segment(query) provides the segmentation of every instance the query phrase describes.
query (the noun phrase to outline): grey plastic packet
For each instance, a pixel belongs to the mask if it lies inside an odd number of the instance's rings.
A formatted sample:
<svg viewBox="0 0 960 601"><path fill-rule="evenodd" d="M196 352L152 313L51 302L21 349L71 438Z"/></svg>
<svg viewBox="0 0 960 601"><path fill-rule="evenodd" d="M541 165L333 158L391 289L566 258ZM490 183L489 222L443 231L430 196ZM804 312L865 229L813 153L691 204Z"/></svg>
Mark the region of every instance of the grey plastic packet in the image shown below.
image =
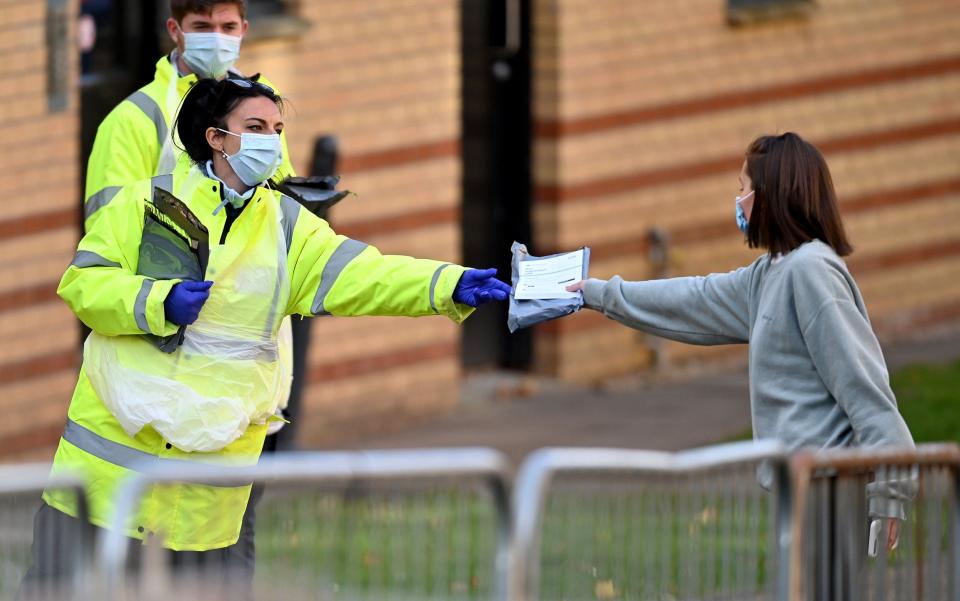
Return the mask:
<svg viewBox="0 0 960 601"><path fill-rule="evenodd" d="M512 291L510 296L507 322L508 328L511 333L517 330L579 311L583 304L583 297L581 293L574 298L564 299L516 299ZM518 287L520 261L536 261L559 255L549 255L545 257L538 257L529 254L525 245L515 241L512 245L511 282L514 292ZM587 279L590 251L589 247L584 247L582 279Z"/></svg>

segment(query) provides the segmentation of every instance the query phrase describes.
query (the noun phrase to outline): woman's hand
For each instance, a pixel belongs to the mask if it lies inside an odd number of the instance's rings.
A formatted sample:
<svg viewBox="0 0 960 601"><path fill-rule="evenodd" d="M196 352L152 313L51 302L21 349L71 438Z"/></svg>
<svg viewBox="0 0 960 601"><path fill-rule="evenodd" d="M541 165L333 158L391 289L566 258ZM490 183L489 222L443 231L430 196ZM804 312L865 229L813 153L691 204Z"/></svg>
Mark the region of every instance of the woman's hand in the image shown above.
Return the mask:
<svg viewBox="0 0 960 601"><path fill-rule="evenodd" d="M898 518L882 517L877 517L871 521L870 528L870 534L867 552L869 557L877 557L882 543L886 553L890 553L898 547L901 522ZM879 540L881 536L886 536L884 541Z"/></svg>
<svg viewBox="0 0 960 601"><path fill-rule="evenodd" d="M886 548L888 553L893 551L897 547L899 540L900 524L900 520L896 518L887 518L887 535Z"/></svg>
<svg viewBox="0 0 960 601"><path fill-rule="evenodd" d="M565 289L569 292L574 292L583 291L585 286L585 279L575 283L567 286Z"/></svg>

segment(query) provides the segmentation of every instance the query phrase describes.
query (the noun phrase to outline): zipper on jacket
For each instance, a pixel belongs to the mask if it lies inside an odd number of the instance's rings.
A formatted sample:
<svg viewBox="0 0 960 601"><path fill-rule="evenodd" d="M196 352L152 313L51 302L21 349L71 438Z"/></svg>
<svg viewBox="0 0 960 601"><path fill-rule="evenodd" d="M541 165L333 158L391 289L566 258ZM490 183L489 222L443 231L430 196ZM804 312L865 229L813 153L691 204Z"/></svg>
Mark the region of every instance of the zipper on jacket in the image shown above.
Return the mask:
<svg viewBox="0 0 960 601"><path fill-rule="evenodd" d="M250 205L250 201L256 194L253 194L240 208L236 208L231 204L227 203L224 207L225 215L225 219L219 243L221 245L225 244L225 241L229 231L236 220L240 215L246 206ZM221 201L223 201L223 191L222 186L217 186L220 191Z"/></svg>

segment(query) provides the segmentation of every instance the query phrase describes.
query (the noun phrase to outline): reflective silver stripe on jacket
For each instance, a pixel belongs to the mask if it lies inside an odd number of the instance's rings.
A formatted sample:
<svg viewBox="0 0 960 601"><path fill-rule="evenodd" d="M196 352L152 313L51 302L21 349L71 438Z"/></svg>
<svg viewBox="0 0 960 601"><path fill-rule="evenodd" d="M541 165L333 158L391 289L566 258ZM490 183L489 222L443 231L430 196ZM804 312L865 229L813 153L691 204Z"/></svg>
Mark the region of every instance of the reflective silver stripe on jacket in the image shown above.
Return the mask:
<svg viewBox="0 0 960 601"><path fill-rule="evenodd" d="M84 211L85 219L89 219L91 215L109 203L114 198L121 188L120 186L108 186L91 195L87 200L84 206Z"/></svg>
<svg viewBox="0 0 960 601"><path fill-rule="evenodd" d="M291 198L282 194L280 198L281 218L287 252L289 252L292 242L293 234L299 215L301 209L301 205Z"/></svg>
<svg viewBox="0 0 960 601"><path fill-rule="evenodd" d="M144 92L139 90L129 96L126 100L130 101L144 112L153 122L157 131L158 143L162 149L168 132L166 121L159 105Z"/></svg>
<svg viewBox="0 0 960 601"><path fill-rule="evenodd" d="M62 438L77 448L109 463L134 471L141 471L147 467L162 466L182 467L195 465L199 463L228 468L232 466L221 463L211 462L197 462L171 458L164 458L112 441L73 421L68 419ZM224 485L207 484L207 485L224 487Z"/></svg>
<svg viewBox="0 0 960 601"><path fill-rule="evenodd" d="M429 292L429 299L431 308L435 312L439 312L435 303L435 289L441 273L445 269L451 265L447 263L440 266L434 273L431 280Z"/></svg>
<svg viewBox="0 0 960 601"><path fill-rule="evenodd" d="M78 268L99 267L121 267L121 264L107 259L94 252L85 250L78 250L73 260L70 265Z"/></svg>
<svg viewBox="0 0 960 601"><path fill-rule="evenodd" d="M149 328L146 312L147 299L155 281L149 278L144 280L135 301L134 310L134 314L137 325L144 333L152 333Z"/></svg>
<svg viewBox="0 0 960 601"><path fill-rule="evenodd" d="M154 187L158 187L173 194L173 174L161 174L163 175L158 175L151 178L151 185Z"/></svg>
<svg viewBox="0 0 960 601"><path fill-rule="evenodd" d="M85 220L89 219L94 213L110 203L120 190L122 186L108 186L91 195L87 200L84 206L84 216ZM152 177L152 185L160 188L172 193L173 181L173 177L171 173Z"/></svg>
<svg viewBox="0 0 960 601"><path fill-rule="evenodd" d="M351 239L346 239L334 252L322 270L321 281L311 308L312 315L330 315L323 307L325 298L332 288L340 274L351 261L369 246L365 243Z"/></svg>

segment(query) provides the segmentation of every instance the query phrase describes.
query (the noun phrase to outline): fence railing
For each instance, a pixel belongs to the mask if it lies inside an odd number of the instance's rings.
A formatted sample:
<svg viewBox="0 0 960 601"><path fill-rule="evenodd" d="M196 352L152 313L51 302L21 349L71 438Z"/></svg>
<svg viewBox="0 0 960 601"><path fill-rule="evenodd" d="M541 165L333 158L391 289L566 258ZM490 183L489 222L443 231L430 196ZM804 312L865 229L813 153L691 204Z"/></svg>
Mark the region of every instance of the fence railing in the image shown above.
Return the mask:
<svg viewBox="0 0 960 601"><path fill-rule="evenodd" d="M79 477L65 473L51 474L51 466L47 464L0 465L0 599L50 600L63 599L83 583L88 572L94 542L91 529L88 525L88 513L83 481ZM62 533L64 537L34 542L34 523L42 503L41 494L46 489L59 491L65 496L74 496L78 514L74 528ZM50 566L55 562L75 568L70 578L65 581L55 582L35 570L38 565ZM31 578L25 578L32 566Z"/></svg>
<svg viewBox="0 0 960 601"><path fill-rule="evenodd" d="M82 480L62 474L49 479L49 465L0 467L0 599L13 599L36 552L57 552L57 561L74 562L73 578L21 591L19 599L99 598L216 599L415 599L531 601L535 599L738 599L792 601L909 599L913 601L960 601L960 449L955 445L925 445L914 451L840 450L787 454L775 443L736 443L677 453L613 449L543 449L528 456L517 474L511 503L508 487L511 471L501 453L488 449L290 454L264 458L258 466L229 469L208 465L146 468L120 488L112 529L101 531L97 554L92 553L92 528L81 528L57 540L33 541L33 522L43 489L57 488L76 494L81 524L88 523ZM186 482L229 486L255 482L267 491L256 507L256 575L240 591L223 588L224 576L201 564L184 570L158 537L132 545L122 527L139 511L141 500L153 490ZM895 516L902 506L898 545L888 552L884 543L892 523L881 519L874 528L879 542L870 549L869 506Z"/></svg>
<svg viewBox="0 0 960 601"><path fill-rule="evenodd" d="M955 445L922 445L914 451L857 449L843 449L797 454L791 458L795 499L792 520L790 601L818 600L865 601L869 600L960 601L960 448ZM904 520L873 520L868 515L868 507L889 516L899 514ZM895 548L888 550L888 533L891 526L900 532Z"/></svg>
<svg viewBox="0 0 960 601"><path fill-rule="evenodd" d="M502 599L506 596L510 527L507 462L499 452L476 448L361 452L300 453L265 457L258 466L231 470L201 465L170 469L149 469L129 481L118 496L114 527L105 535L98 559L104 574L103 592L140 599L144 591L166 590L183 601L237 595L210 584L226 575L212 574L204 564L184 571L171 564L171 555L162 550L143 551L139 566L130 566L130 544L123 527L137 513L144 494L165 486L188 482L227 486L254 482L267 489L256 509L256 576L251 589L238 591L247 598L276 598L281 589L285 599L341 598L346 599Z"/></svg>
<svg viewBox="0 0 960 601"><path fill-rule="evenodd" d="M617 449L545 449L534 452L519 469L514 499L515 531L511 594L512 600L557 599L785 599L787 583L786 559L789 546L790 496L785 454L777 443L735 443L675 454ZM766 471L773 484L769 495L757 485L757 470Z"/></svg>

